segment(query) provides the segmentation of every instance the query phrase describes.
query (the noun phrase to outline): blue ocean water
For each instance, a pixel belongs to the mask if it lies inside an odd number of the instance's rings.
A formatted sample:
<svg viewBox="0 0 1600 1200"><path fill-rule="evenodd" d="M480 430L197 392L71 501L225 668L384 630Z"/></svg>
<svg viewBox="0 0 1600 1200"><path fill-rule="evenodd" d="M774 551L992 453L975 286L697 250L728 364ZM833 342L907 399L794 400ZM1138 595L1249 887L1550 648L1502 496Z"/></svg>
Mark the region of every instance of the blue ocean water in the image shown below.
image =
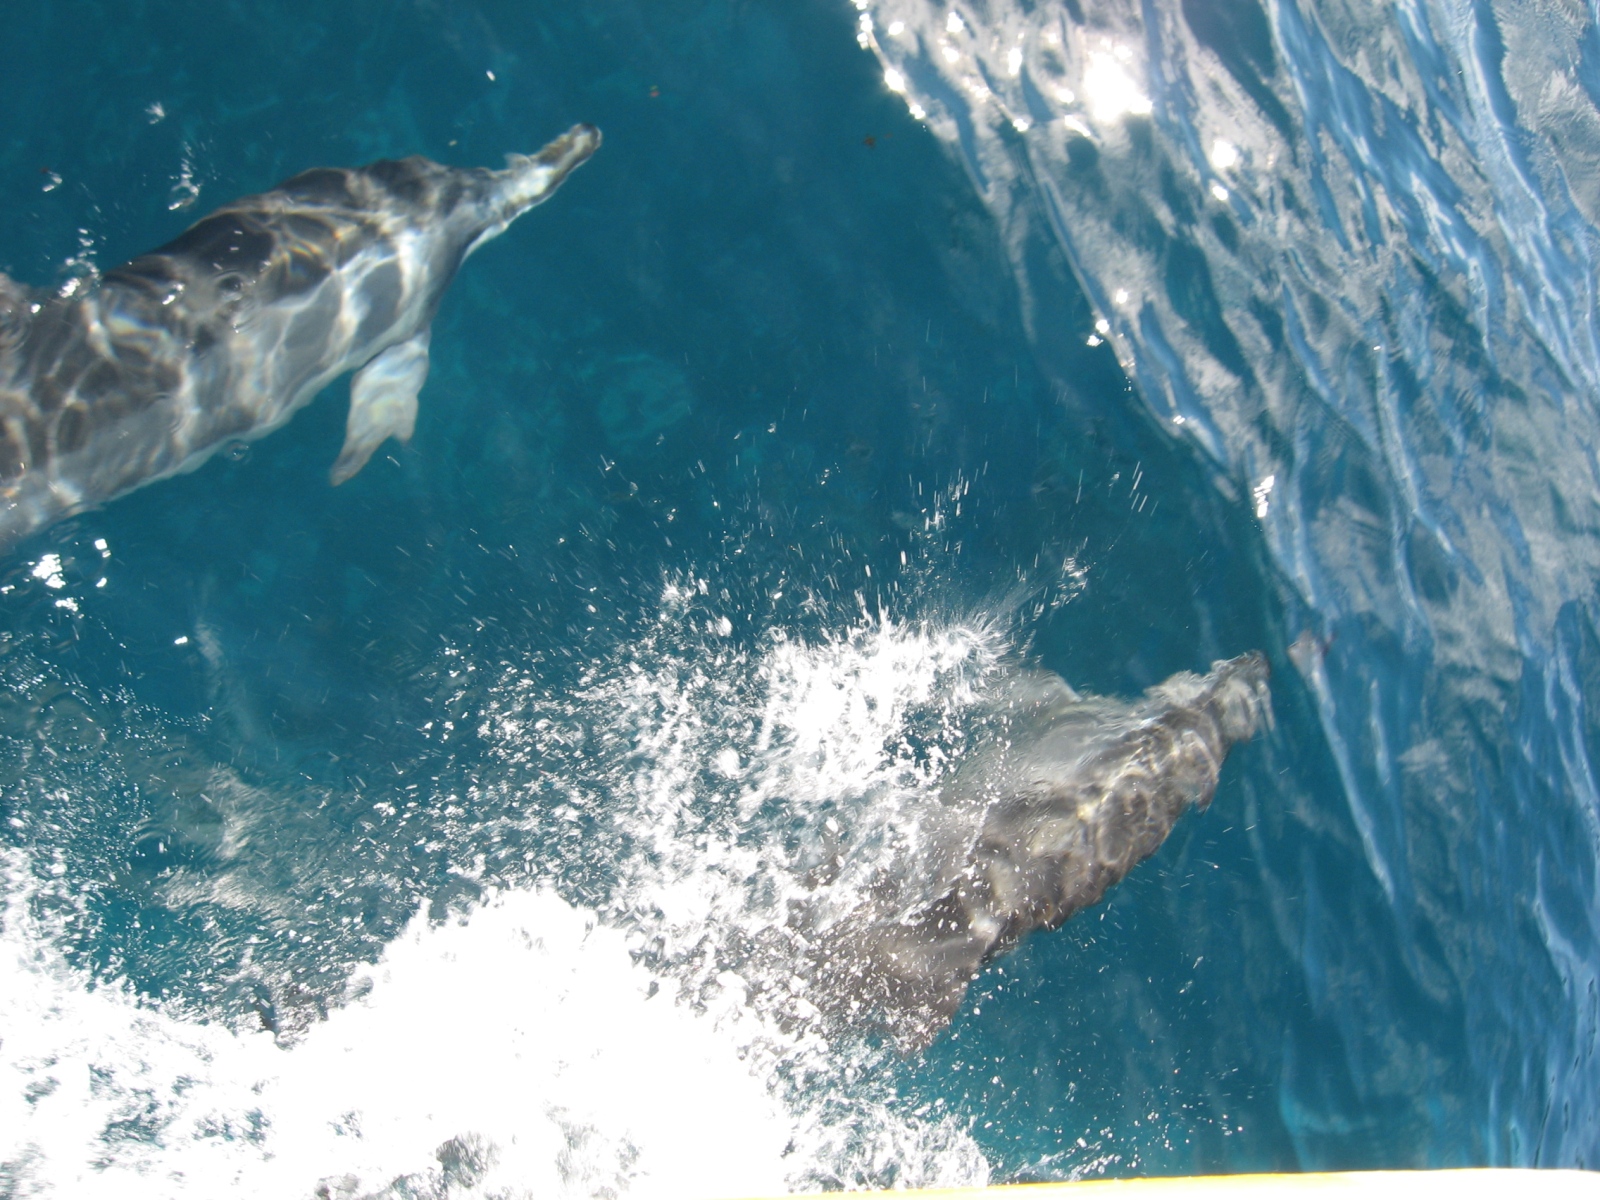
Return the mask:
<svg viewBox="0 0 1600 1200"><path fill-rule="evenodd" d="M1441 3L1376 11L1240 0L1121 6L892 0L554 5L421 1L338 5L33 5L8 15L0 268L26 283L62 283L161 244L211 207L307 168L410 154L486 166L588 120L607 138L595 160L462 270L439 314L416 433L336 490L325 479L344 433L342 383L275 434L41 534L0 563L0 796L6 837L0 1195L652 1195L1203 1171L1594 1162L1598 1149L1596 677L1597 447L1595 18ZM868 1040L823 1044L763 1025L734 969L760 882L819 813L901 803L942 731L961 724L963 673L1006 659L1048 666L1081 689L1120 697L1252 648L1273 663L1274 728L1231 756L1216 801L1096 908L989 968L943 1039L908 1059Z"/></svg>

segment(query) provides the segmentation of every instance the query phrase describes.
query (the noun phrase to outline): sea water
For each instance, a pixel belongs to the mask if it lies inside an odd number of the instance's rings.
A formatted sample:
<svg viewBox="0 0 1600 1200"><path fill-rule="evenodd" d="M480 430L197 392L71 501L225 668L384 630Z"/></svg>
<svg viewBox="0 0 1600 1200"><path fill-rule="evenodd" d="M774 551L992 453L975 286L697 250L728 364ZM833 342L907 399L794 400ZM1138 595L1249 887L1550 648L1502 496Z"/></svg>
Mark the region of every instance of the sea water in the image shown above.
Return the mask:
<svg viewBox="0 0 1600 1200"><path fill-rule="evenodd" d="M5 831L0 986L0 1195L685 1195L1271 1168L1594 1162L1596 1123L1595 547L1595 22L1586 14L1421 4L1380 11L1299 4L752 3L103 5L82 0L6 12L0 268L29 284L64 285L161 243L211 207L305 168L411 154L487 166L585 119L607 143L560 194L470 261L443 303L415 437L336 490L325 482L343 432L342 384L274 435L40 535L0 562L0 815ZM974 689L1004 663L1050 667L1081 689L1119 696L1252 648L1272 660L1275 727L1232 755L1215 802L1097 907L990 967L945 1035L922 1054L775 1021L755 998L786 980L741 976L739 948L776 912L828 821L892 842L973 734Z"/></svg>

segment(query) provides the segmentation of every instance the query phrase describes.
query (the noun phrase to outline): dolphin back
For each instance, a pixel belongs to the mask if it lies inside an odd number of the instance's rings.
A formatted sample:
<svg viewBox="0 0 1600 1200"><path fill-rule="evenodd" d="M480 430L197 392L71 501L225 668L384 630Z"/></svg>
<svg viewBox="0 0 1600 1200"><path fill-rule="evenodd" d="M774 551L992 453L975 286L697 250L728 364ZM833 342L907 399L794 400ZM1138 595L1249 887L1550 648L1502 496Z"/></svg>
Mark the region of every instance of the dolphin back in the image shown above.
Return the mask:
<svg viewBox="0 0 1600 1200"><path fill-rule="evenodd" d="M108 282L160 281L202 286L208 302L226 307L231 297L259 306L305 295L376 244L394 246L396 258L408 252L427 261L396 264L396 279L420 279L428 290L427 318L466 255L506 228L513 220L551 196L571 171L588 159L601 142L597 128L578 124L533 155L508 155L506 169L455 168L418 156L375 162L360 168L315 168L291 177L269 192L242 197L220 208L165 245L106 275ZM382 308L366 317L371 324L392 317L392 312Z"/></svg>
<svg viewBox="0 0 1600 1200"><path fill-rule="evenodd" d="M55 293L30 290L0 274L0 552L54 521L200 464L230 439L252 440L273 431L339 375L357 372L350 434L332 478L348 479L386 437L409 438L427 368L428 327L462 260L552 193L601 143L597 129L578 124L533 155L509 155L505 169L458 169L418 157L302 172L270 191L239 198L209 214L168 243L92 280L73 281Z"/></svg>
<svg viewBox="0 0 1600 1200"><path fill-rule="evenodd" d="M1139 862L1155 853L1185 810L1210 805L1227 751L1271 719L1265 658L1254 653L1216 663L1206 676L1182 673L1153 688L1133 706L1077 695L1060 682L1019 676L989 734L990 744L957 772L943 800L950 816L923 870L934 875L873 898L819 935L812 943L809 966L814 1003L837 1018L877 1023L907 1052L930 1042L954 1014L977 971L1033 930L1054 929L1077 911L1098 901Z"/></svg>

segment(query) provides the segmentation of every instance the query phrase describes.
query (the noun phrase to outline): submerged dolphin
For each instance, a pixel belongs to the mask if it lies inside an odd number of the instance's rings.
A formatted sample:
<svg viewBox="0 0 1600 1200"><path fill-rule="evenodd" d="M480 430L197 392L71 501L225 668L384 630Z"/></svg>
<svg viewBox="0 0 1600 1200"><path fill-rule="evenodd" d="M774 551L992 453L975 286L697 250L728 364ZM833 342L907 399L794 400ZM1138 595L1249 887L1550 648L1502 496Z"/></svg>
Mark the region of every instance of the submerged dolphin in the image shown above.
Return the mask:
<svg viewBox="0 0 1600 1200"><path fill-rule="evenodd" d="M1053 673L1017 672L1000 683L976 752L956 771L922 826L912 861L897 862L839 908L823 887L795 922L804 950L805 999L833 1019L883 1028L907 1051L926 1045L947 1024L982 965L1013 948L1031 930L1056 928L1078 910L1095 903L1138 863L1157 851L1184 810L1209 806L1229 746L1252 735L1270 715L1266 659L1256 652L1216 664L1206 677L1183 672L1158 685L1132 704L1078 695Z"/></svg>
<svg viewBox="0 0 1600 1200"><path fill-rule="evenodd" d="M0 552L52 522L167 476L194 469L228 440L259 438L277 428L335 378L354 369L346 441L330 476L335 485L353 476L386 437L410 438L428 365L429 329L442 296L463 259L557 189L601 144L599 130L579 124L532 156L509 155L504 170L454 169L416 156L357 169L315 169L296 176L269 192L237 200L205 218L168 245L107 273L98 283L52 292L27 288L0 273Z"/></svg>

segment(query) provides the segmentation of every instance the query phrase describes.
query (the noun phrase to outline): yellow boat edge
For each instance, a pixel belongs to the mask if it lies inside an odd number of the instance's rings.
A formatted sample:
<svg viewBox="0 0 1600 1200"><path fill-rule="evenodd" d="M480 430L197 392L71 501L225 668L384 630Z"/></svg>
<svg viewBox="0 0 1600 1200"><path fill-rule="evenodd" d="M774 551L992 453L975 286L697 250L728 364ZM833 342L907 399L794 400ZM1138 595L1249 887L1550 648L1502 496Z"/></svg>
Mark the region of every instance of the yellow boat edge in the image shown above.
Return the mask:
<svg viewBox="0 0 1600 1200"><path fill-rule="evenodd" d="M1089 1180L956 1188L910 1189L855 1195L877 1195L902 1200L1191 1200L1196 1197L1246 1197L1250 1200L1342 1200L1359 1196L1366 1200L1432 1200L1436 1197L1452 1200L1578 1200L1600 1200L1600 1172L1576 1169L1507 1168L1457 1168L1451 1169L1282 1174L1255 1174ZM835 1197L842 1193L815 1193Z"/></svg>

